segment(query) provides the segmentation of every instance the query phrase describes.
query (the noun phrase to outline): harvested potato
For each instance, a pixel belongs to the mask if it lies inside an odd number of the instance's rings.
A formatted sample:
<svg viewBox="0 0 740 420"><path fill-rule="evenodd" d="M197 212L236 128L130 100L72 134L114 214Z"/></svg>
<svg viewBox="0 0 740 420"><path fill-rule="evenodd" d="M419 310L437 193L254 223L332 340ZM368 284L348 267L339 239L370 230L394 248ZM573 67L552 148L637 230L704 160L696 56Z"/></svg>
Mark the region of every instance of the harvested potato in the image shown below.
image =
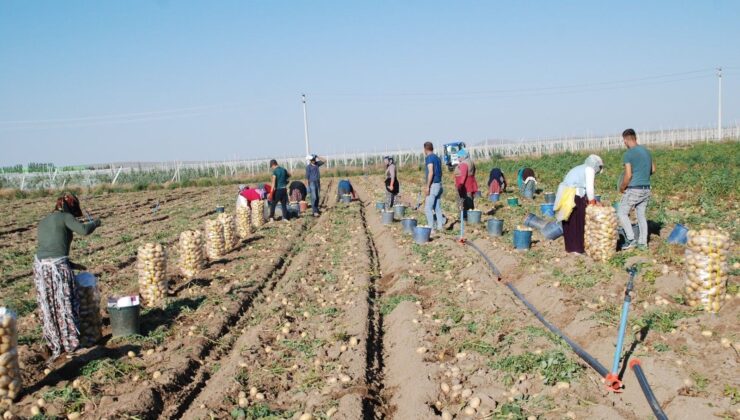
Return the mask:
<svg viewBox="0 0 740 420"><path fill-rule="evenodd" d="M22 380L18 356L18 348L17 317L15 313L9 309L2 307L0 310L0 342L6 344L0 352L0 402L9 403L16 399L21 390Z"/></svg>
<svg viewBox="0 0 740 420"><path fill-rule="evenodd" d="M700 307L709 312L715 313L719 311L727 293L727 283L729 275L728 266L728 256L731 245L730 237L725 233L711 229L702 229L698 231L689 231L687 245L685 253L686 275L685 290L688 304L693 307Z"/></svg>
<svg viewBox="0 0 740 420"><path fill-rule="evenodd" d="M213 261L222 258L225 253L225 247L223 225L217 220L208 220L205 222L206 242L206 252L209 260Z"/></svg>
<svg viewBox="0 0 740 420"><path fill-rule="evenodd" d="M613 207L593 206L586 207L585 242L585 250L586 254L595 260L605 262L615 255L618 235L617 232L617 221L616 212Z"/></svg>
<svg viewBox="0 0 740 420"><path fill-rule="evenodd" d="M138 248L137 261L137 268L139 280L139 287L142 300L145 305L152 306L160 304L167 293L166 268L166 252L164 248L161 244L147 243Z"/></svg>
<svg viewBox="0 0 740 420"><path fill-rule="evenodd" d="M203 267L205 262L205 258L203 246L203 235L201 231L189 230L181 233L179 241L180 263L180 267L181 271L186 278L193 278Z"/></svg>

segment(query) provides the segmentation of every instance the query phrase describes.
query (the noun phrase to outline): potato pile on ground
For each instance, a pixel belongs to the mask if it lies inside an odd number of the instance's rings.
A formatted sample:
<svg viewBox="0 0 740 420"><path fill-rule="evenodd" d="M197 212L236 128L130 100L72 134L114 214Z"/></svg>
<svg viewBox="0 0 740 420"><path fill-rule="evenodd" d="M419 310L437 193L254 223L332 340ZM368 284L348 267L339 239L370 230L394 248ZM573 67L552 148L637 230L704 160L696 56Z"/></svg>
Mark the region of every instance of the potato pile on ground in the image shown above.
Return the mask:
<svg viewBox="0 0 740 420"><path fill-rule="evenodd" d="M728 274L728 256L731 243L729 235L712 229L703 229L697 232L689 231L687 246L685 253L685 259L687 266L687 272L686 291L689 305L693 307L699 306L709 312L719 312L722 300L726 298Z"/></svg>
<svg viewBox="0 0 740 420"><path fill-rule="evenodd" d="M148 306L154 306L159 304L166 295L167 290L166 275L166 254L165 250L161 244L148 243L139 247L138 252L137 266L139 282L140 295L144 304Z"/></svg>
<svg viewBox="0 0 740 420"><path fill-rule="evenodd" d="M241 239L247 239L252 232L251 217L251 211L249 207L241 206L237 206L236 213L237 228L238 234Z"/></svg>
<svg viewBox="0 0 740 420"><path fill-rule="evenodd" d="M7 308L0 308L0 401L5 405L9 405L17 396L20 391L22 383L18 357L17 342L18 337L17 328L17 321L16 314Z"/></svg>
<svg viewBox="0 0 740 420"><path fill-rule="evenodd" d="M585 253L595 260L600 261L606 261L615 255L618 235L617 232L617 223L616 212L614 208L601 206L589 205L586 209L585 240Z"/></svg>
<svg viewBox="0 0 740 420"><path fill-rule="evenodd" d="M180 267L181 271L186 278L193 278L203 268L205 261L203 235L201 231L193 230L181 232L179 241L180 261Z"/></svg>
<svg viewBox="0 0 740 420"><path fill-rule="evenodd" d="M252 225L256 228L263 226L265 221L264 218L264 214L265 200L253 200L250 205L251 205Z"/></svg>
<svg viewBox="0 0 740 420"><path fill-rule="evenodd" d="M95 345L102 337L102 319L100 311L100 295L97 283L93 277L91 281L80 281L77 285L77 292L79 304L79 316L80 344L84 347L90 347Z"/></svg>
<svg viewBox="0 0 740 420"><path fill-rule="evenodd" d="M239 237L237 233L237 228L234 217L226 213L223 213L218 216L217 220L221 223L223 229L224 243L224 248L226 252L228 252L234 249L238 246L239 242Z"/></svg>
<svg viewBox="0 0 740 420"><path fill-rule="evenodd" d="M205 222L206 242L206 253L209 260L213 261L222 258L225 253L224 231L222 223L218 220L208 220Z"/></svg>

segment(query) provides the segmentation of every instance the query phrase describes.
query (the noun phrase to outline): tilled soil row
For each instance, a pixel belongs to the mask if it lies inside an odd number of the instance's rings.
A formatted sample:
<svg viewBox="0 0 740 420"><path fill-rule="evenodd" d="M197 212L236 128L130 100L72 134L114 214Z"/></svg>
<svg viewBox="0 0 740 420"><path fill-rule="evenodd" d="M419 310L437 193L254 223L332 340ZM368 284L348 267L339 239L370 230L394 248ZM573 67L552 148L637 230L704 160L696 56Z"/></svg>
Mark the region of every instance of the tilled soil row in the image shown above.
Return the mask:
<svg viewBox="0 0 740 420"><path fill-rule="evenodd" d="M625 385L624 393L616 394L607 391L597 374L576 357L567 346L558 345L553 349L525 342L535 339L534 335L552 337L517 300L506 311L522 312L525 329L497 328L504 338L501 342L483 336L482 342L462 343L469 348L471 344L490 353L486 358L494 368L489 374L500 377L503 391L499 392L497 412L593 418L643 418L652 414L632 371L626 367L629 361L639 358L658 400L670 418L699 418L737 415L732 396L733 373L740 361L734 324L724 321L736 318L740 305L731 300L722 308L720 316L692 311L680 302L683 284L675 258L665 265L658 263L658 259L666 259L666 255L659 255L660 245L651 244L652 258L622 256L621 252L609 263L595 262L584 256L563 255L561 240L549 242L536 231L531 252L517 252L512 249L510 235L491 239L483 225L467 224L466 237L474 239L505 273L504 279L511 282L555 325L609 368L614 351L623 291L627 276L621 265L639 261L644 264L636 281L636 294L632 302L629 325L620 372ZM578 376L562 381L571 384L556 395L535 376L535 385L523 393L508 387L512 382L519 387L518 378L505 377L502 373L520 370L530 362L556 356L555 361L561 360L559 352L583 367ZM479 199L476 204L486 215L504 219L509 232L532 209L529 202L524 203L529 209L513 208ZM436 236L447 242L444 247L454 267L456 258L479 258L473 250L462 253L452 241L458 233L459 223L454 223L454 230ZM499 290L488 290L488 282L472 289L475 294L488 293L498 307L504 300L515 301L513 295L501 284ZM500 309L495 316L505 321L504 326L520 321ZM420 248L409 244L416 252L429 247L428 256L437 254L437 240ZM425 221L424 214L412 213L422 225ZM482 270L489 270L479 261L469 261ZM570 407L560 403L561 397L571 401ZM457 305L468 312L475 305ZM435 258L430 258L432 264L443 265ZM401 235L399 243L410 242ZM389 229L395 232L401 229L395 226ZM471 315L465 312L463 322ZM532 379L521 382L532 385ZM457 221L456 214L447 216ZM461 290L470 287L462 283ZM671 249L672 254L683 250ZM550 373L559 371L548 367Z"/></svg>
<svg viewBox="0 0 740 420"><path fill-rule="evenodd" d="M366 354L369 347L373 351L377 341L370 335L372 321L366 317L373 302L367 295L373 273L372 264L366 258L371 251L359 217L358 204L340 205L325 215L307 238L304 251L297 256L273 291L254 307L241 335L230 353L222 358L218 372L211 377L183 417L196 418L233 416L251 418L269 414L281 418L336 418L359 419L369 412L365 401L372 393L367 381L375 378L366 364L378 356Z"/></svg>
<svg viewBox="0 0 740 420"><path fill-rule="evenodd" d="M399 225L381 226L378 216L372 218L378 229L376 235L381 246L381 260L397 269L384 270L388 300L398 304L387 318L386 336L393 336L393 321L400 322L399 335L405 333L404 349L407 353L404 362L394 366L392 360L400 357L400 352L391 348L392 339L385 340L388 347L386 385L390 386L403 367L415 360L411 353L415 347L422 360L413 371L417 377L401 379L392 400L396 402L399 412L406 410L405 418L482 418L522 414L566 416L603 415L605 410L624 418L634 418L630 411L607 408L612 403L602 398L603 386L583 376L586 390L574 390L569 383L578 379L567 371L559 377L544 377L542 371L525 369L524 363L542 359L577 366L581 363L571 356L490 273L484 261L472 250L457 244L452 233L435 234L432 242L426 245L414 245L408 235L401 233ZM489 254L507 276L516 271L517 260L509 255L499 252ZM408 381L427 385L404 391L403 384ZM583 399L593 402L579 409ZM415 341L410 339L415 330L417 334ZM410 396L396 398L405 393Z"/></svg>
<svg viewBox="0 0 740 420"><path fill-rule="evenodd" d="M143 334L156 334L152 342L148 337L134 338L131 345L128 339L123 340L124 345L112 343L81 351L79 355L48 374L40 376L42 368L34 369L35 358L26 359L24 371L38 371L36 375L25 375L25 384L36 384L26 387L28 396L19 403L19 407L29 406L41 396L50 401L47 413L53 415L63 414L67 411L83 411L98 418L110 414L115 417L128 412L151 418L158 417L168 397L179 392L188 385L206 357L226 343L224 338L269 279L281 270L292 250L291 242L277 242L267 257L261 256L266 250L261 241L247 240L248 248L243 245L223 260L214 262L195 279L177 288L176 295L164 308L154 308L144 313L142 321ZM313 221L305 217L301 225L296 222L268 225L269 237L290 239L297 234L302 236ZM213 282L232 279L231 271L238 273L245 259L255 261L258 257L270 264L252 264L246 278L232 282L222 291L220 286L214 289L207 286ZM83 407L60 399L61 406L55 404L57 391L82 393L78 401L87 401ZM111 368L101 380L96 373ZM128 377L129 382L120 383L120 375ZM74 385L70 381L81 375ZM156 338L163 335L166 341ZM300 232L290 231L297 227ZM123 357L130 351L129 358Z"/></svg>

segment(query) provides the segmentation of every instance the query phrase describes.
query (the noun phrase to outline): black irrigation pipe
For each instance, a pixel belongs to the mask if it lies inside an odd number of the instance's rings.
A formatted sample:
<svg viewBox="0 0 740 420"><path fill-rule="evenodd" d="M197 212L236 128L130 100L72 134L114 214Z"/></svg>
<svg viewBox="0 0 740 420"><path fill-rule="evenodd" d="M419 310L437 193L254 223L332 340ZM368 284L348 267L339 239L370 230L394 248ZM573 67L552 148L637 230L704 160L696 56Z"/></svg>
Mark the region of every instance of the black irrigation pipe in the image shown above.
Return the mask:
<svg viewBox="0 0 740 420"><path fill-rule="evenodd" d="M597 371L602 378L606 377L609 372L602 364L552 324L547 321L544 317L519 291L511 282L505 282L505 284L512 292L535 316L544 325L552 332L558 336L568 344L576 354L595 370ZM642 390L648 402L656 417L660 420L669 420L662 410L650 387L638 361L634 360L630 365L635 373ZM501 280L503 276L492 261L480 248L470 241L461 241L474 249L482 256L498 279Z"/></svg>
<svg viewBox="0 0 740 420"><path fill-rule="evenodd" d="M658 420L668 420L667 416L663 411L652 390L642 369L640 361L638 359L634 359L629 364L636 376L643 392L654 414Z"/></svg>

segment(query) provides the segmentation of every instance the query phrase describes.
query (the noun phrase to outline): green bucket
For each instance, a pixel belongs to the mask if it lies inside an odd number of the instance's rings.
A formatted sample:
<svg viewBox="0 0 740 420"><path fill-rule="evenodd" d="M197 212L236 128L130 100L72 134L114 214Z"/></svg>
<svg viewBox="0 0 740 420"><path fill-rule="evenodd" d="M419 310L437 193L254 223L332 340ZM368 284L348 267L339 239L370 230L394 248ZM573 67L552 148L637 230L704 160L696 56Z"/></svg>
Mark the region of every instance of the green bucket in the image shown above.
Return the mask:
<svg viewBox="0 0 740 420"><path fill-rule="evenodd" d="M140 310L141 308L138 304L133 306L121 307L108 307L113 338L118 337L140 334Z"/></svg>

